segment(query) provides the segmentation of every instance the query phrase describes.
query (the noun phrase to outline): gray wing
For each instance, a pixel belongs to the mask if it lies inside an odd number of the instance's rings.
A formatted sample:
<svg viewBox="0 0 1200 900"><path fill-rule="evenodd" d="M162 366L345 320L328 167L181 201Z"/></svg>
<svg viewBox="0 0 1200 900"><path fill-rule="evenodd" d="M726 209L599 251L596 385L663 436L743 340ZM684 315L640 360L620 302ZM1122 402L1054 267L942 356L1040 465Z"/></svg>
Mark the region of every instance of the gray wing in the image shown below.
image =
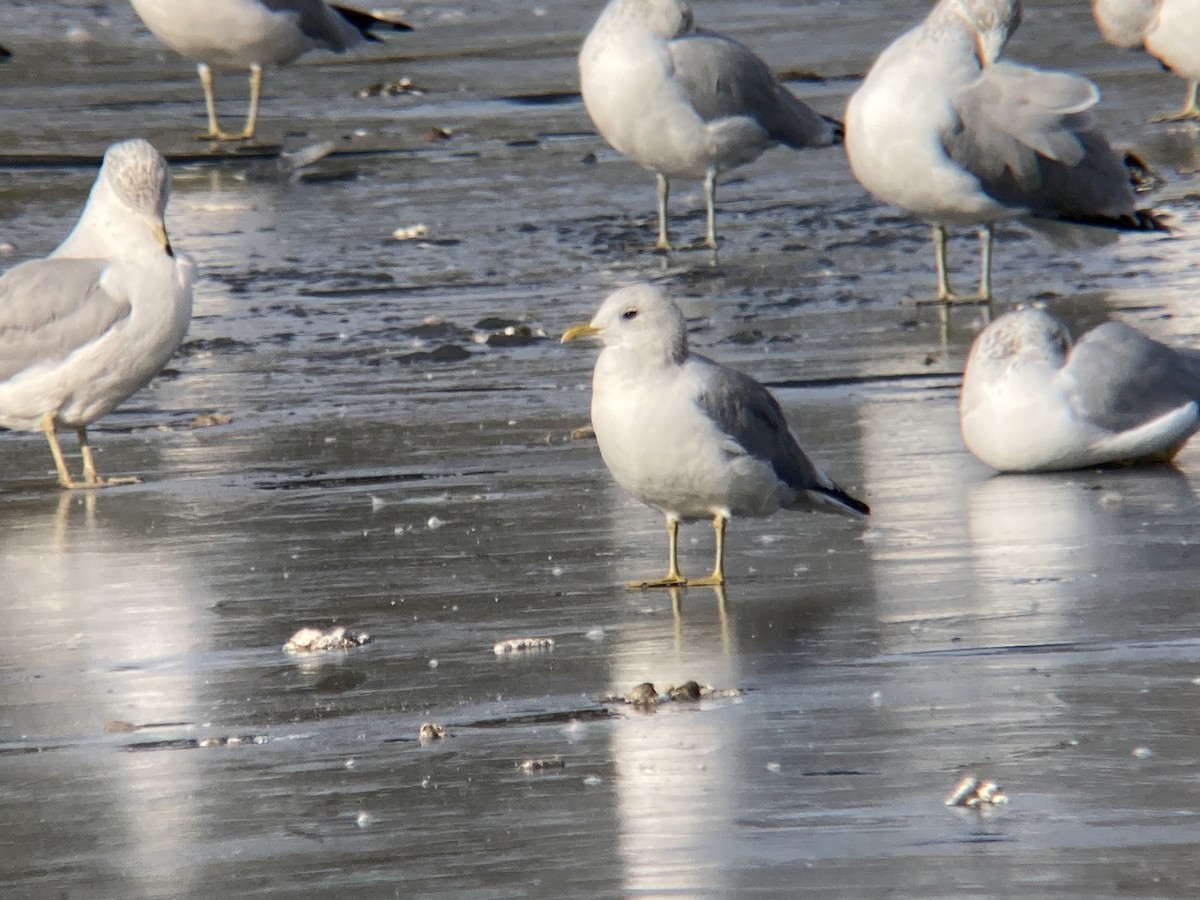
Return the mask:
<svg viewBox="0 0 1200 900"><path fill-rule="evenodd" d="M952 102L958 117L957 128L943 136L943 146L950 159L976 177L990 196L1005 204L1029 209L1033 214L1082 221L1132 217L1135 210L1134 196L1125 166L1100 132L1095 130L1090 112L1100 96L1093 83L1069 73L1045 71L1002 61L983 69L977 79L954 94Z"/></svg>
<svg viewBox="0 0 1200 900"><path fill-rule="evenodd" d="M1109 431L1119 432L1140 426L1191 401L1200 401L1200 351L1174 350L1121 323L1109 322L1090 331L1075 345L1063 370L1064 375L1072 380L1079 410L1086 419Z"/></svg>
<svg viewBox="0 0 1200 900"><path fill-rule="evenodd" d="M54 258L33 260L17 266L0 277L0 380L6 380L36 362L62 360L79 348L96 339L130 313L128 298L110 295L99 283L106 265L104 260Z"/></svg>
<svg viewBox="0 0 1200 900"><path fill-rule="evenodd" d="M831 144L832 128L822 117L794 96L782 85L763 61L743 44L719 34L698 30L672 39L667 46L676 77L698 115L707 122L732 116L750 116L773 140L797 148Z"/></svg>
<svg viewBox="0 0 1200 900"><path fill-rule="evenodd" d="M705 388L698 402L706 414L749 455L769 463L780 480L801 495L807 495L809 501L850 510L863 515L870 513L867 505L847 494L812 463L792 435L779 404L766 388L751 378L697 354L692 354L691 359L705 367Z"/></svg>
<svg viewBox="0 0 1200 900"><path fill-rule="evenodd" d="M342 52L352 47L361 40L360 33L357 29L351 27L347 21L322 0L258 0L262 5L275 12L289 12L298 15L297 25L305 36L333 51Z"/></svg>

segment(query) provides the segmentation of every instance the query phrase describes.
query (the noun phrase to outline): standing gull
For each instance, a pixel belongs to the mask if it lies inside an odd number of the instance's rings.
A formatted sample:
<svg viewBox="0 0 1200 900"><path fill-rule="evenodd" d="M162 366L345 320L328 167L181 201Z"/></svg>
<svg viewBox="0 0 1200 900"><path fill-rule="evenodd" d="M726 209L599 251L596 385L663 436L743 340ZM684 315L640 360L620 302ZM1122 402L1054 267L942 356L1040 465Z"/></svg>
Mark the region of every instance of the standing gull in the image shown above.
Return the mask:
<svg viewBox="0 0 1200 900"><path fill-rule="evenodd" d="M1116 46L1127 49L1142 47L1168 70L1189 82L1188 91L1183 108L1177 113L1154 117L1151 121L1173 121L1200 120L1200 0L1093 0L1094 17L1105 40Z"/></svg>
<svg viewBox="0 0 1200 900"><path fill-rule="evenodd" d="M669 568L664 579L630 583L629 588L724 584L724 528L732 515L768 516L780 508L870 513L867 505L848 495L810 461L788 428L781 408L766 388L749 377L688 350L685 319L677 306L656 287L641 283L610 294L590 322L573 326L561 337L563 342L594 335L604 343L594 369L591 419L602 456L614 479L643 502L664 512L669 540ZM711 518L716 536L714 570L708 578L685 579L678 568L677 541L679 523Z"/></svg>
<svg viewBox="0 0 1200 900"><path fill-rule="evenodd" d="M757 159L766 150L780 143L799 149L834 143L835 127L793 96L776 78L767 65L748 48L729 37L694 27L692 9L680 0L610 0L586 38L579 56L580 84L585 107L599 133L618 152L656 173L659 231L656 249L670 250L666 211L671 177L703 178L707 217L706 246L716 249L715 182L719 173Z"/></svg>
<svg viewBox="0 0 1200 900"><path fill-rule="evenodd" d="M1169 461L1200 427L1200 351L1172 349L1123 324L1110 321L1084 334L1074 346L1064 324L1042 309L1021 308L999 318L978 335L967 359L959 411L964 441L975 456L990 467L1007 472L1053 471L1117 463Z"/></svg>
<svg viewBox="0 0 1200 900"><path fill-rule="evenodd" d="M995 61L1020 21L1019 0L942 0L921 24L901 36L881 54L846 108L846 149L854 176L874 195L932 224L938 280L937 301L958 300L948 281L946 250L948 225L981 226L981 268L978 300L992 300L992 250L995 222L1011 219L1034 219L1120 230L1167 230L1153 213L1137 209L1128 171L1091 120L1100 93L1090 81L1072 74Z"/></svg>
<svg viewBox="0 0 1200 900"><path fill-rule="evenodd" d="M341 53L365 41L378 41L371 29L381 26L403 31L413 30L400 20L316 0L130 0L146 27L161 41L183 57L196 61L205 99L209 128L203 138L218 140L252 140L255 135L263 66L285 65L314 48ZM243 130L236 135L221 131L216 117L212 67L250 72L250 106Z"/></svg>
<svg viewBox="0 0 1200 900"><path fill-rule="evenodd" d="M95 488L139 481L135 478L107 479L98 477L85 428L147 384L172 356L186 333L191 315L195 264L185 255L175 255L167 237L163 216L169 193L168 164L153 146L142 139L111 145L77 225L64 242L47 258L23 262L0 277L0 427L45 433L63 488ZM68 472L56 433L59 425L77 430L83 465L83 481L75 481Z"/></svg>

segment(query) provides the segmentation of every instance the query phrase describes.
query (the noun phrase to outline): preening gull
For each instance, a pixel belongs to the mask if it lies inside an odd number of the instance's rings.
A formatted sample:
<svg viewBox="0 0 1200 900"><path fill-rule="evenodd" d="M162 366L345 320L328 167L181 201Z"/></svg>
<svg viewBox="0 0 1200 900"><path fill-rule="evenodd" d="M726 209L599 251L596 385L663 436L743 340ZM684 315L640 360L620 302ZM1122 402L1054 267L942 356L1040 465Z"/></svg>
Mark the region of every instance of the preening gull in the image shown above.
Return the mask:
<svg viewBox="0 0 1200 900"><path fill-rule="evenodd" d="M591 419L602 457L615 480L641 500L665 513L669 542L669 566L665 578L629 584L630 588L724 583L724 531L731 516L767 516L779 509L839 511L867 515L868 506L845 492L810 461L790 431L778 402L760 382L688 350L685 321L678 307L657 287L640 283L611 293L591 321L566 330L562 342L595 335L604 344L594 369ZM678 567L677 540L679 523L711 518L716 535L714 572L707 578L685 579Z"/></svg>
<svg viewBox="0 0 1200 900"><path fill-rule="evenodd" d="M962 435L969 450L985 464L1004 472L1054 471L1109 464L1169 461L1200 427L1200 351L1172 349L1119 322L1109 322L1090 330L1073 345L1067 328L1050 313L1038 308L1021 308L1001 316L979 334L969 354L963 380L960 409Z"/></svg>
<svg viewBox="0 0 1200 900"><path fill-rule="evenodd" d="M936 255L939 302L957 299L949 284L946 255L947 226L981 226L982 253L978 300L990 301L994 223L1009 219L1042 220L1119 230L1167 230L1154 213L1137 209L1129 172L1091 120L1100 93L1090 81L1070 73L1046 71L996 59L1020 21L1019 0L941 0L922 23L900 37L880 55L846 109L846 149L854 175L873 195L932 224Z"/></svg>
<svg viewBox="0 0 1200 900"><path fill-rule="evenodd" d="M148 29L163 43L182 56L196 62L205 98L209 129L203 137L216 140L251 140L255 136L263 66L285 65L315 48L341 53L365 41L379 41L371 32L376 26L405 31L413 29L401 20L317 0L131 0L133 7ZM243 130L236 135L221 131L216 117L212 68L250 72L250 105Z"/></svg>
<svg viewBox="0 0 1200 900"><path fill-rule="evenodd" d="M822 117L792 95L759 57L741 43L720 34L695 27L691 8L681 0L610 0L586 38L579 56L580 85L585 106L598 132L618 152L656 173L659 229L657 249L670 250L666 212L671 177L703 178L707 213L706 246L716 249L715 185L718 174L756 159L766 150L781 143L797 149L833 144L840 126Z"/></svg>
<svg viewBox="0 0 1200 900"><path fill-rule="evenodd" d="M60 484L67 488L95 488L138 481L134 478L106 479L97 475L85 428L147 384L172 356L182 340L190 323L195 265L186 255L173 253L162 219L170 191L167 161L145 140L129 140L110 146L79 221L70 235L49 257L23 262L0 277L0 428L44 432L54 458ZM56 433L59 426L76 429L82 454L83 478L77 482L68 472Z"/></svg>

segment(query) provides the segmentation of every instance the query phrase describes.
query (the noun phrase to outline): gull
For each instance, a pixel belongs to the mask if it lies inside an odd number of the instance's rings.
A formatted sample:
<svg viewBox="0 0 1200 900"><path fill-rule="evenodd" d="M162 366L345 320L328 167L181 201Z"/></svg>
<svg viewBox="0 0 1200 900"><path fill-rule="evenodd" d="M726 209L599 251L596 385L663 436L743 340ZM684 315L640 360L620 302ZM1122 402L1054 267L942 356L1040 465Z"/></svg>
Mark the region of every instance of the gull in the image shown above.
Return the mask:
<svg viewBox="0 0 1200 900"><path fill-rule="evenodd" d="M668 572L663 579L630 583L629 588L724 584L724 531L731 516L769 516L778 509L839 511L868 515L869 507L845 492L810 461L789 429L780 406L765 387L750 377L688 350L685 319L677 306L657 287L640 283L611 293L590 322L571 327L562 335L562 343L594 335L604 344L594 369L591 420L603 460L617 483L665 514L669 543ZM677 541L679 523L712 519L716 539L714 569L708 578L685 579L678 568Z"/></svg>
<svg viewBox="0 0 1200 900"><path fill-rule="evenodd" d="M764 62L743 44L720 34L695 27L691 8L680 0L610 0L586 38L578 58L582 98L586 109L599 134L619 153L656 173L659 230L656 249L671 250L666 219L670 177L703 178L707 215L706 246L716 249L715 186L718 174L757 159L764 151L781 143L797 149L833 144L836 126L793 96L778 80Z"/></svg>
<svg viewBox="0 0 1200 900"><path fill-rule="evenodd" d="M1110 464L1170 461L1200 426L1200 351L1172 349L1119 322L1109 322L1092 329L1073 344L1067 328L1050 313L1038 308L1021 308L1001 316L979 334L968 356L963 381L960 408L961 433L969 450L984 463L1002 472L1054 471Z"/></svg>
<svg viewBox="0 0 1200 900"><path fill-rule="evenodd" d="M182 340L190 323L195 266L188 256L174 253L162 220L169 193L169 175L166 161L148 141L136 139L114 144L108 150L84 209L72 233L49 257L24 262L0 276L0 428L45 433L62 487L94 488L137 482L138 478L102 478L97 474L86 428L147 384L172 356ZM57 436L58 426L76 429L84 467L81 482L69 474Z"/></svg>
<svg viewBox="0 0 1200 900"><path fill-rule="evenodd" d="M1167 230L1155 213L1137 209L1128 170L1092 121L1091 111L1100 98L1096 86L1080 76L996 60L1020 20L1019 0L942 0L921 24L901 36L880 55L846 108L846 148L853 174L871 194L933 225L939 302L959 300L949 284L946 253L947 226L980 226L981 262L978 300L992 301L992 248L996 222L1013 219L1047 221L1121 230Z"/></svg>
<svg viewBox="0 0 1200 900"><path fill-rule="evenodd" d="M183 57L196 61L208 115L208 132L200 137L215 140L252 140L255 136L263 67L285 65L314 48L341 53L365 41L378 41L371 30L379 25L406 32L413 28L400 20L316 0L131 0L132 6L147 28L163 43ZM221 131L216 117L212 67L250 72L250 106L243 130L235 135Z"/></svg>
<svg viewBox="0 0 1200 900"><path fill-rule="evenodd" d="M1094 17L1105 40L1114 45L1126 49L1142 47L1168 70L1189 81L1188 91L1183 108L1177 113L1154 117L1152 121L1173 121L1200 120L1200 0L1093 0Z"/></svg>

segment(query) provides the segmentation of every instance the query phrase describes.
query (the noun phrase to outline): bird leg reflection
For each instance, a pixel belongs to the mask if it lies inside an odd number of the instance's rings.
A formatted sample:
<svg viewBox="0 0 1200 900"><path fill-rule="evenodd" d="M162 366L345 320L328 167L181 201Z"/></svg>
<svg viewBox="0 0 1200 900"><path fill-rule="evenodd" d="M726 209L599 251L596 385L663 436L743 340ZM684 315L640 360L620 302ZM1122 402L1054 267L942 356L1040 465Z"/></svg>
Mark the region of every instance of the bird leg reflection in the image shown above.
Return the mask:
<svg viewBox="0 0 1200 900"><path fill-rule="evenodd" d="M655 249L661 251L668 251L672 249L669 241L667 221L668 213L667 208L670 189L669 180L665 175L656 172L656 185L659 232Z"/></svg>
<svg viewBox="0 0 1200 900"><path fill-rule="evenodd" d="M724 515L718 514L713 517L713 525L715 536L715 551L714 568L712 573L709 577L688 580L687 585L692 586L722 586L725 581L723 570L724 544L725 531L727 520Z"/></svg>
<svg viewBox="0 0 1200 900"><path fill-rule="evenodd" d="M678 520L668 516L666 521L669 543L669 569L667 575L661 579L649 581L636 581L627 583L627 589L639 589L665 587L669 588L683 586L688 583L679 570L677 552L677 541L679 525Z"/></svg>
<svg viewBox="0 0 1200 900"><path fill-rule="evenodd" d="M716 170L710 167L706 173L704 181L704 190L706 205L706 246L716 251L717 247L715 228L715 194Z"/></svg>

